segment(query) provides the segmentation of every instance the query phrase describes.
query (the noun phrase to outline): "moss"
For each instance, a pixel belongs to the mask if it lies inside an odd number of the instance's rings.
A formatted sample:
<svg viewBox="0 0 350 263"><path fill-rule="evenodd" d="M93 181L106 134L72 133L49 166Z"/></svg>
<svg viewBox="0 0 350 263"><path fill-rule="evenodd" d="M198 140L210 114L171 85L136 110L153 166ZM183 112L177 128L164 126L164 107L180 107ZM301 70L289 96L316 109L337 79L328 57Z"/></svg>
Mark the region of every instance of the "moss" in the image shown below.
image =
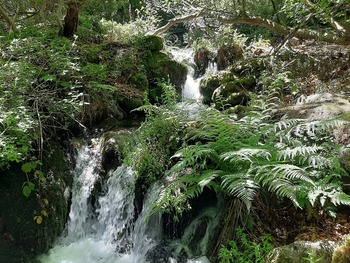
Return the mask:
<svg viewBox="0 0 350 263"><path fill-rule="evenodd" d="M0 241L0 262L17 263L38 263L40 262L36 259L36 255L32 253L29 253L17 248L12 244L4 241Z"/></svg>
<svg viewBox="0 0 350 263"><path fill-rule="evenodd" d="M143 49L147 49L153 52L161 51L162 50L164 45L163 44L163 40L161 37L152 35L148 35L150 36L145 36L142 40L142 47Z"/></svg>
<svg viewBox="0 0 350 263"><path fill-rule="evenodd" d="M99 45L85 45L81 47L82 59L83 62L95 63L99 63L101 60L101 55L102 47Z"/></svg>
<svg viewBox="0 0 350 263"><path fill-rule="evenodd" d="M350 263L350 237L349 235L342 246L336 248L333 254L332 259L332 263Z"/></svg>
<svg viewBox="0 0 350 263"><path fill-rule="evenodd" d="M214 91L220 86L221 82L218 76L211 76L206 78L205 78L201 81L199 89L200 89L200 92L203 97L203 100L202 98L203 103L208 104L212 102L212 96Z"/></svg>
<svg viewBox="0 0 350 263"><path fill-rule="evenodd" d="M135 74L130 77L130 83L135 86L135 87L141 91L148 91L149 87L149 83L146 75L140 72Z"/></svg>

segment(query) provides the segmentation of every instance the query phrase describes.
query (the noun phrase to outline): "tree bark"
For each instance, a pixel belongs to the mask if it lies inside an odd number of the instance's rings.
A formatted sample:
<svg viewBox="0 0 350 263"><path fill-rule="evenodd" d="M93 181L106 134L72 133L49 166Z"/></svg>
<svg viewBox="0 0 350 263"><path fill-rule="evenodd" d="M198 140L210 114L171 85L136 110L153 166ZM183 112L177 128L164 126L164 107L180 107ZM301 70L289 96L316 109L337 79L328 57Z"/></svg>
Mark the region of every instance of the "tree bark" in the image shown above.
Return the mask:
<svg viewBox="0 0 350 263"><path fill-rule="evenodd" d="M77 32L79 13L79 9L85 4L86 0L71 0L67 2L68 8L66 12L66 15L64 19L64 23L62 35L69 38L75 36L73 35Z"/></svg>
<svg viewBox="0 0 350 263"><path fill-rule="evenodd" d="M16 27L14 20L12 19L11 18L7 13L5 9L0 6L0 16L4 18L4 19L8 24L10 28L12 31L16 31L17 28Z"/></svg>
<svg viewBox="0 0 350 263"><path fill-rule="evenodd" d="M293 32L293 29L284 26L271 20L257 17L236 17L230 18L222 17L218 15L204 11L201 11L196 13L174 18L169 20L167 24L159 28L150 34L157 35L167 30L177 23L190 21L200 17L209 17L215 19L221 23L226 24L242 24L263 27L271 31L280 35L288 35L302 39L313 39L315 40L344 45L350 45L350 34L339 34L323 33L319 31L310 30L306 29L300 29Z"/></svg>

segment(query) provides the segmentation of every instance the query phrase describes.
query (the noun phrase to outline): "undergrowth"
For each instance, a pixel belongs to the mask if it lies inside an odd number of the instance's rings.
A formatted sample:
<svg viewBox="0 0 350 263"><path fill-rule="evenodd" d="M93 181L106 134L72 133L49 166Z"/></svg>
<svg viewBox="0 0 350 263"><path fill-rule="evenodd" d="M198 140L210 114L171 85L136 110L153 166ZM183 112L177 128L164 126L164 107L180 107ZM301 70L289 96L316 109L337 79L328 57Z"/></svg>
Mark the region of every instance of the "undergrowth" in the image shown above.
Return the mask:
<svg viewBox="0 0 350 263"><path fill-rule="evenodd" d="M350 205L350 197L342 191L342 178L348 174L341 167L338 157L342 148L334 142L332 132L334 128L346 123L339 120L317 121L307 121L299 119L282 120L273 123L268 112L269 106L262 101L256 101L249 114L243 118L239 119L210 108L204 110L196 124L188 125L185 130L184 144L171 158L177 163L171 167L167 174L181 174L165 188L158 201L156 209L169 212L174 208L180 214L189 207L188 200L202 194L204 188L222 192L229 196L240 199L245 205L249 212L258 193L262 191L270 193L270 198L287 198L298 208L311 209L316 206L334 217L336 205Z"/></svg>

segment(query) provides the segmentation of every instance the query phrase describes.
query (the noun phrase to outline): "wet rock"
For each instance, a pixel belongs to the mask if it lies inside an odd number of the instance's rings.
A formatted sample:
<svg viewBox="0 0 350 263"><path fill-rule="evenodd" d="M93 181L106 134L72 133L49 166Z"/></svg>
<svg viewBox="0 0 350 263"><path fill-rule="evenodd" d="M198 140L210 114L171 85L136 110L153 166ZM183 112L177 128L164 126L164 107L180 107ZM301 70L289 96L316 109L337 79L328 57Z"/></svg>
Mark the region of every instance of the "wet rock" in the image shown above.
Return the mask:
<svg viewBox="0 0 350 263"><path fill-rule="evenodd" d="M306 257L307 259L311 252L316 258L318 263L328 263L332 262L332 255L334 250L336 246L336 243L332 241L319 241L315 242L303 241L297 241L293 243L282 247L276 248L269 254L267 258L266 263L304 263Z"/></svg>
<svg viewBox="0 0 350 263"><path fill-rule="evenodd" d="M283 116L283 118L297 118L311 120L328 120L340 115L350 113L350 102L347 98L332 94L328 93L320 93L318 94L313 94L309 96L303 97L300 98L296 105L280 108L273 111L274 115L279 116Z"/></svg>
<svg viewBox="0 0 350 263"><path fill-rule="evenodd" d="M211 76L204 78L200 83L199 89L202 96L202 102L205 104L209 104L213 101L212 98L214 91L220 86L221 82L219 76Z"/></svg>
<svg viewBox="0 0 350 263"><path fill-rule="evenodd" d="M0 190L1 194L0 203L1 211L3 222L3 229L8 237L11 237L11 241L15 247L27 252L32 252L37 253L46 251L53 243L56 238L61 234L64 229L69 210L69 200L65 198L65 192L67 188L71 188L72 183L71 168L71 158L67 153L67 149L62 147L60 144L54 141L50 141L50 146L44 157L42 170L46 179L45 186L40 191L33 193L28 197L23 196L22 189L23 182L27 181L26 175L21 169L21 165L14 164L8 169L0 172ZM40 225L32 219L36 215L41 215L43 220ZM41 214L44 209L48 215L47 217ZM1 262L16 262L14 261L0 261ZM33 181L37 187L38 183Z"/></svg>
<svg viewBox="0 0 350 263"><path fill-rule="evenodd" d="M196 66L195 74L195 77L198 77L204 74L209 65L210 57L210 53L207 49L201 48L197 50L194 56L194 62Z"/></svg>
<svg viewBox="0 0 350 263"><path fill-rule="evenodd" d="M147 35L149 36L145 36L142 40L142 47L143 49L147 49L153 52L161 51L163 48L164 47L163 40L161 37L153 35Z"/></svg>
<svg viewBox="0 0 350 263"><path fill-rule="evenodd" d="M216 60L218 70L223 70L225 69L235 61L243 58L243 50L240 46L233 44L235 45L225 45L220 48L217 53Z"/></svg>
<svg viewBox="0 0 350 263"><path fill-rule="evenodd" d="M169 258L171 255L171 250L164 241L163 243L157 245L147 252L146 257L147 262L152 263L167 263L169 262Z"/></svg>

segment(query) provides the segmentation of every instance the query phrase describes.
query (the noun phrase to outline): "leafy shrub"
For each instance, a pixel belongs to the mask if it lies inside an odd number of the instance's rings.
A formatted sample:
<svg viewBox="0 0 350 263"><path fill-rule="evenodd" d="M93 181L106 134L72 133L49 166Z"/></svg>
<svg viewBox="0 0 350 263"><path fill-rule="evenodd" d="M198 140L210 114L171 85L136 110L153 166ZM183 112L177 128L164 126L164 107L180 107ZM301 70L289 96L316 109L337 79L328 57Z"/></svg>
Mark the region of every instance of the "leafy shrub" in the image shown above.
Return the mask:
<svg viewBox="0 0 350 263"><path fill-rule="evenodd" d="M127 161L136 171L138 176L146 178L147 182L152 182L158 178L162 177L165 171L169 168L171 163L170 156L174 153L177 148L179 137L178 133L180 128L179 119L173 111L176 101L176 88L168 83L159 83L163 90L163 97L161 105L154 105L148 104L138 109L144 111L146 114L146 119L136 133L136 148L129 156Z"/></svg>
<svg viewBox="0 0 350 263"><path fill-rule="evenodd" d="M220 263L261 263L265 262L265 257L268 253L272 251L273 248L271 244L272 237L268 235L264 235L260 238L262 242L257 243L248 240L247 234L243 232L241 228L236 229L237 240L233 240L229 241L227 246L222 245L220 249L219 254Z"/></svg>

